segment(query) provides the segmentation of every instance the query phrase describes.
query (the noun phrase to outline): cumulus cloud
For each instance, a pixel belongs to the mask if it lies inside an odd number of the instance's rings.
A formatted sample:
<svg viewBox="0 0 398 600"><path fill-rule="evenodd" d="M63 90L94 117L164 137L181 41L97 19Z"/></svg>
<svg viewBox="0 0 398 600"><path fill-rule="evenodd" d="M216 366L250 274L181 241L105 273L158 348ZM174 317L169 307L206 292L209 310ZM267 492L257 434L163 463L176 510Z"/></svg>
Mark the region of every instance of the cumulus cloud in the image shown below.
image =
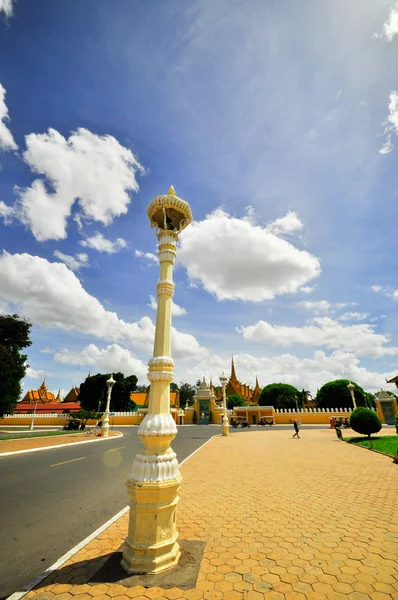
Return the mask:
<svg viewBox="0 0 398 600"><path fill-rule="evenodd" d="M2 201L0 199L0 218L2 218L3 219L5 224L8 225L12 220L14 213L14 209L11 207L7 205Z"/></svg>
<svg viewBox="0 0 398 600"><path fill-rule="evenodd" d="M389 14L388 18L383 25L383 33L381 37L385 37L390 43L398 32L398 3L391 8Z"/></svg>
<svg viewBox="0 0 398 600"><path fill-rule="evenodd" d="M346 307L350 305L355 307L356 303L347 303L343 302L335 303L331 303L325 300L321 300L319 301L302 301L298 303L298 306L310 310L315 314L324 314L328 313L330 314L334 314L336 310L339 310Z"/></svg>
<svg viewBox="0 0 398 600"><path fill-rule="evenodd" d="M28 367L27 366L25 378L36 379L43 378L46 374L46 372L42 370L36 370L30 367Z"/></svg>
<svg viewBox="0 0 398 600"><path fill-rule="evenodd" d="M191 281L200 281L205 289L219 300L243 300L257 302L273 298L277 295L295 292L309 281L320 274L320 264L318 259L306 251L299 250L290 243L264 228L247 220L233 217L218 208L201 222L195 222L180 235L181 243L177 258L178 263L185 267Z"/></svg>
<svg viewBox="0 0 398 600"><path fill-rule="evenodd" d="M83 267L89 266L88 261L88 255L84 253L80 253L76 255L76 257L69 255L63 253L58 250L54 250L54 256L64 262L67 267L73 271L76 271Z"/></svg>
<svg viewBox="0 0 398 600"><path fill-rule="evenodd" d="M33 234L39 242L51 239L59 240L67 237L67 226L74 203L78 202L81 218L97 221L109 225L115 217L127 213L130 200L129 191L138 191L137 173L143 172L143 168L130 150L124 147L111 135L98 136L81 127L67 139L51 127L46 134L29 134L26 138L26 150L22 156L33 172L43 175L44 179L36 179L29 188L19 189L19 216L22 222L31 228Z"/></svg>
<svg viewBox="0 0 398 600"><path fill-rule="evenodd" d="M339 320L344 321L362 321L367 319L370 315L369 313L353 312L348 311L339 317L338 316Z"/></svg>
<svg viewBox="0 0 398 600"><path fill-rule="evenodd" d="M330 349L340 349L348 352L352 352L359 356L367 356L375 358L391 355L398 355L398 347L385 345L391 342L390 336L376 333L375 326L367 323L345 325L329 317L318 317L313 319L310 324L302 327L272 325L262 320L253 325L245 327L238 327L237 331L242 334L245 339L263 343L281 346L291 346L297 344L307 346L319 347L323 346Z"/></svg>
<svg viewBox="0 0 398 600"><path fill-rule="evenodd" d="M156 263L158 263L158 259L156 255L152 253L148 252L144 252L137 250L135 252L135 256L136 256L141 259L146 259L151 262Z"/></svg>
<svg viewBox="0 0 398 600"><path fill-rule="evenodd" d="M374 285L370 287L372 288L371 289L375 292L377 293L381 291L382 290L382 286L378 285Z"/></svg>
<svg viewBox="0 0 398 600"><path fill-rule="evenodd" d="M393 134L398 135L398 93L394 91L390 93L389 100L389 114L386 120L383 124L384 126L384 132L386 136L386 140L383 146L379 151L380 154L387 154L391 152L394 148L394 146L391 139Z"/></svg>
<svg viewBox="0 0 398 600"><path fill-rule="evenodd" d="M315 289L312 287L308 286L304 286L299 289L299 293L300 292L308 294L310 293Z"/></svg>
<svg viewBox="0 0 398 600"><path fill-rule="evenodd" d="M4 123L9 120L8 111L5 101L6 90L0 82L0 150L16 150L17 146L12 135L10 131ZM8 4L12 9L12 4L7 2L2 6L0 3L0 13L2 9L7 13L6 8Z"/></svg>
<svg viewBox="0 0 398 600"><path fill-rule="evenodd" d="M146 365L132 354L129 350L117 344L112 344L102 349L98 348L95 344L89 344L86 348L77 352L64 349L54 355L54 359L58 362L71 365L86 365L93 367L102 372L122 372L125 376L134 375L141 381L145 380L148 369Z"/></svg>
<svg viewBox="0 0 398 600"><path fill-rule="evenodd" d="M14 0L0 0L0 13L4 13L6 17L8 17L12 16L13 12L13 6Z"/></svg>
<svg viewBox="0 0 398 600"><path fill-rule="evenodd" d="M62 263L51 263L45 259L27 254L11 254L4 252L0 257L0 299L11 303L36 324L46 327L58 327L67 331L75 330L112 342L124 342L142 350L148 354L152 353L155 327L151 319L146 316L134 323L129 323L119 318L115 312L107 311L98 300L86 291L75 274ZM172 340L173 356L187 360L203 358L209 351L200 345L194 336L172 329Z"/></svg>
<svg viewBox="0 0 398 600"><path fill-rule="evenodd" d="M280 234L288 234L293 233L303 228L303 225L301 221L298 217L295 212L288 212L284 217L277 219L268 225L267 230L277 235Z"/></svg>
<svg viewBox="0 0 398 600"><path fill-rule="evenodd" d="M172 300L171 309L172 316L177 316L186 315L187 313L186 309L182 307L177 304ZM150 295L150 301L148 305L149 306L156 311L157 307L157 303L156 298L152 295Z"/></svg>
<svg viewBox="0 0 398 600"><path fill-rule="evenodd" d="M127 242L122 238L118 238L114 241L109 240L105 238L101 233L97 232L94 236L89 237L79 243L84 247L92 248L100 252L103 252L111 254L118 252L119 250L127 247Z"/></svg>

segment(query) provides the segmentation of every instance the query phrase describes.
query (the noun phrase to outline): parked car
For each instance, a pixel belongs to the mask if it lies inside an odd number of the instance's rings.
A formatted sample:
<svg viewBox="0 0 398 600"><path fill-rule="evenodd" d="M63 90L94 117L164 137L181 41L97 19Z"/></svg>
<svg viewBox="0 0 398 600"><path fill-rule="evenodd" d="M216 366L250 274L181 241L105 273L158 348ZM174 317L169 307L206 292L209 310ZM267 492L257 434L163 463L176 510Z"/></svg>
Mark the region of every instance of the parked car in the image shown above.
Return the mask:
<svg viewBox="0 0 398 600"><path fill-rule="evenodd" d="M63 430L78 430L80 426L80 420L76 419L71 419L63 428Z"/></svg>

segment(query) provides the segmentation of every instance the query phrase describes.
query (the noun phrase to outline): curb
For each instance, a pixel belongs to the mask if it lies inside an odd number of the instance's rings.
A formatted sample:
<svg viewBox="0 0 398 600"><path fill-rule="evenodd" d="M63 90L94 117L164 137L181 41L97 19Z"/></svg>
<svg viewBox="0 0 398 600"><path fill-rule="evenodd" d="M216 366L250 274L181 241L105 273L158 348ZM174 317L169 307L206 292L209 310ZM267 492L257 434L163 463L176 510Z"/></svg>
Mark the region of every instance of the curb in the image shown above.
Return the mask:
<svg viewBox="0 0 398 600"><path fill-rule="evenodd" d="M109 527L129 510L129 506L126 506L110 519L82 541L56 561L54 564L49 567L32 582L25 586L24 590L20 592L15 592L4 600L19 600L51 574L64 564L68 560ZM206 441L179 464L180 467L196 454L200 450L210 442L217 435L214 435ZM92 441L102 441L100 440L89 440ZM112 436L116 438L121 436ZM85 442L77 442L81 444Z"/></svg>
<svg viewBox="0 0 398 600"><path fill-rule="evenodd" d="M106 441L111 439L115 439L119 437L123 437L122 432L117 435L113 436L104 438L100 438L91 440L85 440L81 441L62 444L38 448L34 448L22 450L7 452L0 453L0 457L4 457L9 456L34 452L66 447L79 445L89 443ZM37 439L42 439L43 436Z"/></svg>

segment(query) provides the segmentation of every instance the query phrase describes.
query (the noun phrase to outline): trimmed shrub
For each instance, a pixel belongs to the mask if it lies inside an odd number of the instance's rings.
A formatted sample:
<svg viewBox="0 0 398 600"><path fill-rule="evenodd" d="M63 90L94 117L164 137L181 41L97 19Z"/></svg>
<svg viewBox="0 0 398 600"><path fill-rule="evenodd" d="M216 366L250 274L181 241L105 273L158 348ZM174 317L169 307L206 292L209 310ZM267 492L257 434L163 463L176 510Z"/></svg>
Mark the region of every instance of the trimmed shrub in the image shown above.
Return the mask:
<svg viewBox="0 0 398 600"><path fill-rule="evenodd" d="M353 408L352 398L347 386L351 381L344 379L339 379L327 383L322 386L318 392L316 398L317 406L320 408L332 409L339 408ZM354 387L354 395L357 407L367 406L365 393L363 389L353 381Z"/></svg>
<svg viewBox="0 0 398 600"><path fill-rule="evenodd" d="M381 423L379 418L375 412L367 408L361 407L357 407L352 413L350 419L350 424L352 429L358 433L366 435L370 438L371 434L379 432L381 428Z"/></svg>
<svg viewBox="0 0 398 600"><path fill-rule="evenodd" d="M295 396L298 396L298 406L302 408L302 398L300 397L300 393L298 389L288 384L280 383L275 383L265 386L262 390L259 399L259 406L272 406L275 408L289 408L296 409L296 403Z"/></svg>
<svg viewBox="0 0 398 600"><path fill-rule="evenodd" d="M227 397L227 408L228 410L232 410L235 406L247 406L247 402L239 395L231 395Z"/></svg>

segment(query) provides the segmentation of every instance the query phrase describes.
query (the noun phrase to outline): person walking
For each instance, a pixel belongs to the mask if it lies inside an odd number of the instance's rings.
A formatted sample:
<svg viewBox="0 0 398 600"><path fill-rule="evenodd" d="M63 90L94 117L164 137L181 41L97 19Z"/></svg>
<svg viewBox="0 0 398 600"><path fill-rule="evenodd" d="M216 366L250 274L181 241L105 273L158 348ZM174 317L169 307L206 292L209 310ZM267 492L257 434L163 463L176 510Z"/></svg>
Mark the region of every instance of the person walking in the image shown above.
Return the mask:
<svg viewBox="0 0 398 600"><path fill-rule="evenodd" d="M295 435L294 433L293 438L297 437L296 438L300 439L299 433L299 429L298 424L296 419L294 419L293 422L294 429L295 431Z"/></svg>

